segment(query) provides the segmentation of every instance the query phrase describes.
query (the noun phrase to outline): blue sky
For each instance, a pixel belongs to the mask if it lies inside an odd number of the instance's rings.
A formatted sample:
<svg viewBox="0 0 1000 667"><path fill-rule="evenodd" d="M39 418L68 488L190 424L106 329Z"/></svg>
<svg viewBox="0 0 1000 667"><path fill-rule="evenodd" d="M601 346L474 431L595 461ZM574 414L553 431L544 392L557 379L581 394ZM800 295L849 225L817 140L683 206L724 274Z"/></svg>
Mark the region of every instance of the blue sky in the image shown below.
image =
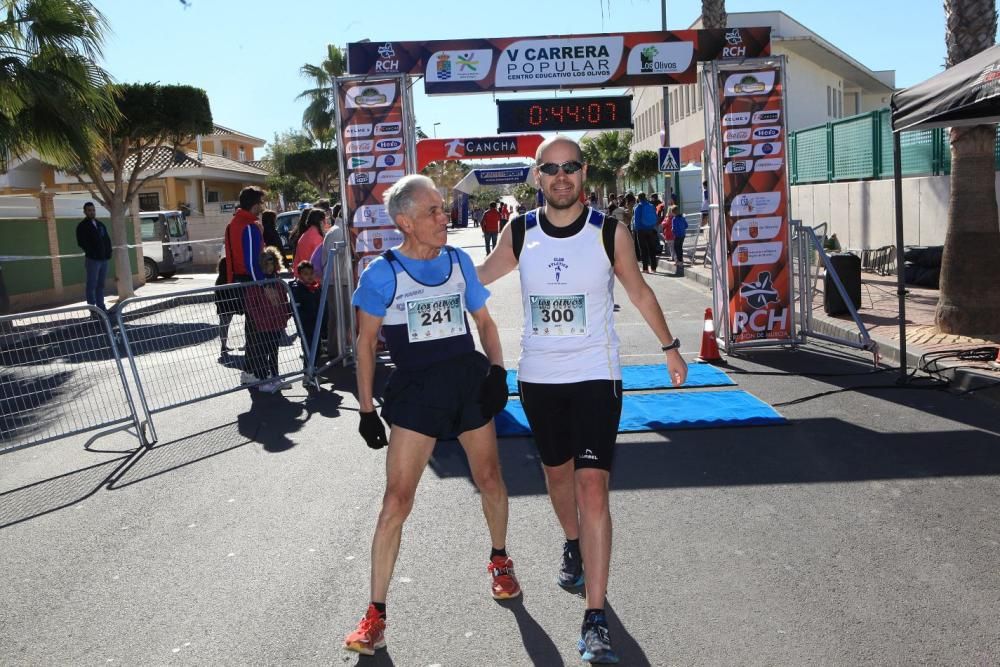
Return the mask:
<svg viewBox="0 0 1000 667"><path fill-rule="evenodd" d="M305 103L294 98L311 83L298 74L301 64L321 62L327 42L341 45L367 38L377 41L520 36L653 30L660 27L660 0L467 0L458 3L435 0L281 0L191 0L187 9L177 0L96 0L112 27L105 45L105 67L120 82L184 83L207 90L216 123L269 140L275 132L299 127ZM873 70L896 69L898 86L910 86L942 70L945 54L942 0L795 0L727 0L728 12L781 10ZM420 81L414 86L417 121L431 135L435 125L438 137L495 135L496 113L492 95L426 97ZM669 29L686 29L700 15L700 0L667 0Z"/></svg>

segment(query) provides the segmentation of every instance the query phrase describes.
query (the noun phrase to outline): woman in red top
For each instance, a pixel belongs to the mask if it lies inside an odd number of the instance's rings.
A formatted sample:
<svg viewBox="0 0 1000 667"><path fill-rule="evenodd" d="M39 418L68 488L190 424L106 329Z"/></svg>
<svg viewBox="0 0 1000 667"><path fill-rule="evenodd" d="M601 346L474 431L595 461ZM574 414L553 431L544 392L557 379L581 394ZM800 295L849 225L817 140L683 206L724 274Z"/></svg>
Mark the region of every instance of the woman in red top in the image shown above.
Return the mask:
<svg viewBox="0 0 1000 667"><path fill-rule="evenodd" d="M310 261L316 248L322 245L324 235L328 227L328 214L323 208L312 208L305 220L305 227L296 238L295 254L292 265L294 277L298 278L298 266L303 261Z"/></svg>

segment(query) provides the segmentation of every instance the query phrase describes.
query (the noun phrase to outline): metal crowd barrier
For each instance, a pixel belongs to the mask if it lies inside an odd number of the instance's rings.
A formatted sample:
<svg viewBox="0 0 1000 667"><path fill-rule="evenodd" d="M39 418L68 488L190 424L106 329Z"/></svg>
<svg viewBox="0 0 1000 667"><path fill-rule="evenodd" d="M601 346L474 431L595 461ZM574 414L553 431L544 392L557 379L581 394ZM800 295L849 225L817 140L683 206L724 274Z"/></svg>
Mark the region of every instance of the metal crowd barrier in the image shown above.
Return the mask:
<svg viewBox="0 0 1000 667"><path fill-rule="evenodd" d="M152 414L243 389L301 377L307 367L308 355L298 310L287 283L275 279L261 282L236 283L157 296L135 297L124 300L117 309L117 323L138 392L140 403L154 439ZM277 303L271 301L265 291L277 286ZM260 312L258 323L254 322L253 312Z"/></svg>
<svg viewBox="0 0 1000 667"><path fill-rule="evenodd" d="M305 383L315 389L319 387L317 376L335 365L348 363L353 359L356 336L356 315L351 303L352 269L348 244L344 242L336 242L329 251L324 262L319 312L316 323L309 335L309 351L305 374ZM324 321L327 335L326 351L321 349L320 341ZM326 357L322 364L318 363L325 352Z"/></svg>
<svg viewBox="0 0 1000 667"><path fill-rule="evenodd" d="M131 423L142 442L147 444L123 368L119 347L107 315L94 306L51 309L0 317L0 454L100 428Z"/></svg>

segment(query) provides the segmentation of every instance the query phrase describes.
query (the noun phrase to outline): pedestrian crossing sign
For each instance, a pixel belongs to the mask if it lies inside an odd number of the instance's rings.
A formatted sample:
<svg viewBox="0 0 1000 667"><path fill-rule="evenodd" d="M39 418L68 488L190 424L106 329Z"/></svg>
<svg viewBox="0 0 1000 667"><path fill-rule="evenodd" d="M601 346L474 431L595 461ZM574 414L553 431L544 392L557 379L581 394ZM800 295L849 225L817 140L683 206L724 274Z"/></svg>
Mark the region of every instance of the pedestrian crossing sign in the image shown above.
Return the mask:
<svg viewBox="0 0 1000 667"><path fill-rule="evenodd" d="M679 147L661 147L659 150L659 171L664 172L676 172L680 170L680 151Z"/></svg>

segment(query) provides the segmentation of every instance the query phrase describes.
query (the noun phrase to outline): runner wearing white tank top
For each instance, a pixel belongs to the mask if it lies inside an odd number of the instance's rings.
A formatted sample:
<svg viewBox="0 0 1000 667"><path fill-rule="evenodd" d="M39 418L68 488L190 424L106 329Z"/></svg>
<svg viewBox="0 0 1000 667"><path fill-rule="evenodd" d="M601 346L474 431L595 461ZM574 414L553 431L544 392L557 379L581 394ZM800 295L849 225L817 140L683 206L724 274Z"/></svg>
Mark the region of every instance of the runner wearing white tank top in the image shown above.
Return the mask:
<svg viewBox="0 0 1000 667"><path fill-rule="evenodd" d="M655 296L639 272L632 237L618 222L598 225L580 199L586 171L580 146L570 138L558 135L545 140L536 153L535 175L546 204L534 214L515 218L502 232L496 247L477 270L484 286L520 267L524 320L519 375L522 401L543 465L549 496L566 538L557 582L565 587L580 586L586 577L586 608L578 646L582 660L594 663L619 662L612 646L604 611L611 547L611 527L608 486L621 407L621 391L618 341L613 328L613 285L616 276L664 350L666 370L675 386L683 383L688 371Z"/></svg>

